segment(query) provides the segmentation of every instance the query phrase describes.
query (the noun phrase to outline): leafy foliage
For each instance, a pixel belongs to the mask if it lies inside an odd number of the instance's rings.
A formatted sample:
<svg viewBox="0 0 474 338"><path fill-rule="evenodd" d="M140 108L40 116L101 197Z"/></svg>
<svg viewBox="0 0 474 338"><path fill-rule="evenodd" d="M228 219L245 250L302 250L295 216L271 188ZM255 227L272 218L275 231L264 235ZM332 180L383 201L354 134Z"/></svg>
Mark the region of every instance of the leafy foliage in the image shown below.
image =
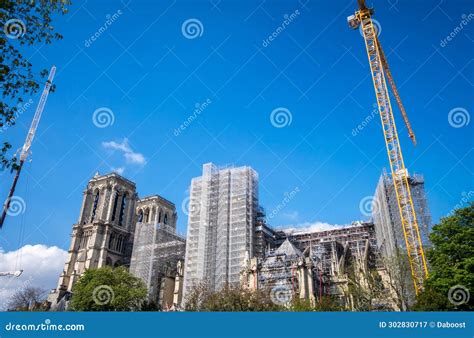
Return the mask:
<svg viewBox="0 0 474 338"><path fill-rule="evenodd" d="M233 286L227 286L216 292L213 292L206 283L201 283L192 289L186 298L185 310L190 311L274 311L278 311L283 308L273 303L270 298L269 293L262 290L253 291L241 287Z"/></svg>
<svg viewBox="0 0 474 338"><path fill-rule="evenodd" d="M3 30L0 35L0 82L2 97L0 104L0 132L4 132L6 127L14 125L24 101L22 96L35 94L40 88L36 75L33 70L32 63L22 54L35 45L42 45L49 44L53 41L63 37L55 31L52 25L52 17L54 13L66 13L69 0L50 0L36 1L0 0L0 23ZM16 158L8 158L7 153L11 146L8 142L3 142L0 151L0 165L2 169L10 167L17 170ZM39 75L43 77L47 76L48 70L44 69ZM54 91L54 86L50 89Z"/></svg>
<svg viewBox="0 0 474 338"><path fill-rule="evenodd" d="M452 216L442 218L440 224L434 226L430 237L433 247L427 251L427 257L430 264L430 274L424 285L425 289L418 297L414 309L427 311L434 310L474 310L474 301L472 295L467 303L456 305L451 302L449 298L450 289L461 286L473 293L474 291L474 203L471 203L468 207L456 210Z"/></svg>
<svg viewBox="0 0 474 338"><path fill-rule="evenodd" d="M342 311L341 307L337 305L335 301L329 297L324 297L313 305L309 300L300 299L296 297L291 301L288 307L274 303L270 296L270 291L265 289L251 290L237 286L227 286L216 292L211 290L206 283L201 283L194 287L186 297L185 308L186 311L234 311L238 312L253 311L289 311L300 312L323 311Z"/></svg>
<svg viewBox="0 0 474 338"><path fill-rule="evenodd" d="M343 311L344 309L342 306L338 305L335 300L328 296L324 296L319 301L317 300L314 305L308 300L295 297L292 301L289 310L296 312L307 312L322 311L326 312L331 311Z"/></svg>
<svg viewBox="0 0 474 338"><path fill-rule="evenodd" d="M144 282L140 279L132 275L123 267L114 268L108 267L86 270L82 277L76 282L73 288L73 294L71 302L71 308L76 311L138 311L147 298L147 290Z"/></svg>

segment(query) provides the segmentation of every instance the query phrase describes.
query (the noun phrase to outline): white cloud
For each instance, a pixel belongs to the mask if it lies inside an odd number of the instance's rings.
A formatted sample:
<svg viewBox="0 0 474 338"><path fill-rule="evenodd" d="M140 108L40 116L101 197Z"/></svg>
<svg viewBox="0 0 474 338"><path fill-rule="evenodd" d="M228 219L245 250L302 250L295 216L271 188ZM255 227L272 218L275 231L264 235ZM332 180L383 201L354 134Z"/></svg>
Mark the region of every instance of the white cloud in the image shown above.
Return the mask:
<svg viewBox="0 0 474 338"><path fill-rule="evenodd" d="M4 310L11 296L18 290L27 286L42 288L48 292L52 289L57 287L58 280L67 258L67 252L55 246L50 247L40 244L34 245L26 245L19 249L14 251L5 252L0 249L0 272L16 271L23 268L23 273L18 277L0 277L0 310Z"/></svg>
<svg viewBox="0 0 474 338"><path fill-rule="evenodd" d="M126 160L127 163L141 164L145 164L146 162L146 160L142 153L127 152L129 153L125 153L124 156Z"/></svg>
<svg viewBox="0 0 474 338"><path fill-rule="evenodd" d="M114 172L120 175L124 175L123 174L125 170L125 168L123 167L120 167L116 168L111 168L112 172Z"/></svg>
<svg viewBox="0 0 474 338"><path fill-rule="evenodd" d="M102 146L107 149L114 151L119 151L123 152L124 157L127 163L144 165L146 164L146 160L143 154L133 151L128 142L128 138L124 138L120 143L113 141L102 142Z"/></svg>
<svg viewBox="0 0 474 338"><path fill-rule="evenodd" d="M102 146L107 149L115 150L119 150L125 153L133 151L132 150L128 143L128 139L126 138L120 143L113 141L102 142Z"/></svg>
<svg viewBox="0 0 474 338"><path fill-rule="evenodd" d="M283 230L287 233L313 232L320 231L332 230L340 228L349 227L354 225L343 225L331 224L324 222L316 221L314 222L305 222L297 224L293 224L277 227L277 230Z"/></svg>

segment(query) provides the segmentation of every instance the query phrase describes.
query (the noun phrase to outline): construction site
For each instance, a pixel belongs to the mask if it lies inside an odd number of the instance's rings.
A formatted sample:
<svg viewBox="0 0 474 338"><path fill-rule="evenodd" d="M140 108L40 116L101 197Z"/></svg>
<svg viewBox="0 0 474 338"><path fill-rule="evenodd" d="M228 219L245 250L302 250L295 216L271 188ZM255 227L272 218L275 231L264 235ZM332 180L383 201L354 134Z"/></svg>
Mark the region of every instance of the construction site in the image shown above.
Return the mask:
<svg viewBox="0 0 474 338"><path fill-rule="evenodd" d="M348 226L324 231L289 231L281 233L274 232L273 238L285 238L282 244L267 243L268 247L263 257L256 257L248 262L245 272L245 282L247 287L274 290L285 290L288 303L294 296L314 303L325 297L330 297L337 300L340 305L349 309L359 309L355 302L355 295L349 291L355 287L361 290L368 289L369 277L372 271L379 274L380 284L386 276L386 270L381 260L376 240L374 223L366 223L356 222ZM397 306L378 299L371 294L373 298L371 306L375 308L378 306L392 309ZM387 287L380 285L379 294Z"/></svg>
<svg viewBox="0 0 474 338"><path fill-rule="evenodd" d="M154 196L140 200L137 205L139 220L136 224L133 249L130 266L130 272L144 281L148 290L148 301L152 302L162 309L170 309L174 304L181 304L181 292L183 271L179 268L184 264L185 245L186 241L184 237L176 233L176 221L173 204L159 196Z"/></svg>
<svg viewBox="0 0 474 338"><path fill-rule="evenodd" d="M259 204L258 193L259 175L252 167L218 167L212 163L204 163L201 176L192 178L186 238L176 232L177 214L173 203L158 195L138 199L134 183L115 173L101 176L97 173L90 181L86 189L79 219L73 226L73 236L69 250L69 256L59 280L58 287L50 296L50 301L61 309L66 309L64 298L72 295L73 285L87 269L109 266L126 266L132 274L145 282L148 292L148 301L168 310L182 305L188 292L200 282L205 281L214 292L228 285L242 285L246 288L268 290L274 302L286 307L294 298L305 300L314 305L325 297L335 299L341 307L352 310L405 310L423 289L423 282L428 276L428 266L425 256L425 248L430 246L428 236L431 225L431 217L426 199L423 176L409 174L404 162L390 99L389 88L401 113L409 138L416 145L416 138L401 100L372 19L375 10L366 6L365 0L358 0L359 9L348 18L349 27L360 30L365 44L391 172L383 171L374 194L372 215L368 221L359 221L329 230L301 230L273 229L266 221L265 211ZM20 162L0 218L0 229L4 224L11 200L38 126L56 70L53 66L20 155ZM402 253L395 267L388 262ZM0 276L16 276L19 272L2 272ZM400 299L401 289L406 294Z"/></svg>

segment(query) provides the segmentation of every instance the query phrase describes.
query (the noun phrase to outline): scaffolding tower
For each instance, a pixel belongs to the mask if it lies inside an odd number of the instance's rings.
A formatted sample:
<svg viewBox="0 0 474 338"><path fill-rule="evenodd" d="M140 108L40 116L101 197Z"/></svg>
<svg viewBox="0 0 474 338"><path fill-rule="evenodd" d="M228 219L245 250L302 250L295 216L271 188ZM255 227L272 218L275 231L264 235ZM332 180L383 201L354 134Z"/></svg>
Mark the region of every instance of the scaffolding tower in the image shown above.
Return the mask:
<svg viewBox="0 0 474 338"><path fill-rule="evenodd" d="M146 223L140 222L136 225L134 246L132 256L130 268L130 272L144 281L148 290L148 300L160 305L162 302L162 288L165 278L174 278L177 272L177 265L179 261L184 259L185 249L185 238L176 233L175 228L164 224Z"/></svg>

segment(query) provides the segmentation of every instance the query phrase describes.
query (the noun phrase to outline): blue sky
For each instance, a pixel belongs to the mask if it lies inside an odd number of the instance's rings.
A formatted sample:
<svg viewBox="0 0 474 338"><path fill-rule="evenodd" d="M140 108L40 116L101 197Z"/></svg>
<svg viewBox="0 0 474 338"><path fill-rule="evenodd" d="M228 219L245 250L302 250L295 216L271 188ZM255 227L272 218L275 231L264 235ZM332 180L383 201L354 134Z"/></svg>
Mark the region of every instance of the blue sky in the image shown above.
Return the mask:
<svg viewBox="0 0 474 338"><path fill-rule="evenodd" d="M187 220L181 206L187 195L191 178L200 175L203 163L250 165L260 174L260 203L270 212L282 203L286 194L298 187L299 193L270 221L273 226L294 225L318 222L345 224L365 217L359 207L360 200L373 194L381 171L388 163L379 118L371 113L375 100L362 36L347 26L346 17L354 13L355 1L268 1L263 3L252 1L75 1L68 15L54 19L54 25L65 38L49 46L35 46L25 52L37 70L57 65L56 92L50 95L32 150L32 162L27 164L18 186L17 195L24 199L26 208L23 214L8 219L0 234L0 246L7 252L26 244L41 244L68 249L72 225L79 216L83 189L95 172L106 173L115 168L135 182L140 196L159 194L175 203L179 214L178 229L184 233ZM395 111L406 165L410 172L424 173L429 205L435 222L473 192L473 121L466 123L473 113L473 62L474 22L462 23L462 15L474 12L470 1L368 1L376 7L375 19L381 24L380 38L418 140L416 148L409 140L398 110ZM34 105L21 115L16 126L1 134L17 148L21 147L38 100L40 95L32 97ZM94 111L104 107L113 112L113 124L99 129L93 122ZM291 123L278 129L271 123L270 114L278 107L291 116ZM187 19L197 19L201 24L197 36L191 39L183 35L182 26ZM194 113L197 105L209 102L190 124L176 136L175 130ZM291 22L270 44L263 43L292 13L296 13ZM5 197L13 176L4 172L1 176L1 194ZM87 42L115 12L117 18L93 41ZM453 108L456 115L467 119L450 123L448 117ZM441 42L461 25L462 29L447 43ZM367 126L356 132L352 131L370 116Z"/></svg>

